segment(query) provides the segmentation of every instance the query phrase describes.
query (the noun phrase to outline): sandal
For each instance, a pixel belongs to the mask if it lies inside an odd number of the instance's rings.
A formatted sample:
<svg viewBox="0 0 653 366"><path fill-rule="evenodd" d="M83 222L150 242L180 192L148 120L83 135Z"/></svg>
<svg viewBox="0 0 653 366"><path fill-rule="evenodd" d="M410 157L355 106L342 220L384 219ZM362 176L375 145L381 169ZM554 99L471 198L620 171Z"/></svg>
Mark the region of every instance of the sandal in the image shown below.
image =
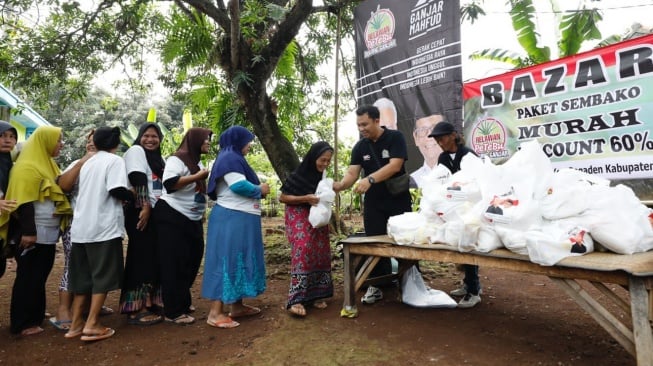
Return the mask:
<svg viewBox="0 0 653 366"><path fill-rule="evenodd" d="M99 314L101 316L112 315L114 312L115 311L111 308L107 306L102 306L100 311Z"/></svg>
<svg viewBox="0 0 653 366"><path fill-rule="evenodd" d="M244 317L256 315L260 313L261 309L260 308L244 305L244 310L241 311L236 313L231 312L227 315L230 317L236 318L240 317Z"/></svg>
<svg viewBox="0 0 653 366"><path fill-rule="evenodd" d="M58 330L64 331L68 331L70 328L72 321L70 320L57 320L56 317L50 317L49 319L49 323Z"/></svg>
<svg viewBox="0 0 653 366"><path fill-rule="evenodd" d="M298 303L291 306L288 310L291 314L300 317L305 317L306 315L306 311L305 307L301 304Z"/></svg>
<svg viewBox="0 0 653 366"><path fill-rule="evenodd" d="M137 314L128 316L128 324L135 325L145 325L143 326L151 325L159 323L163 320L163 316L155 314L149 311L144 311L146 312L141 312Z"/></svg>
<svg viewBox="0 0 653 366"><path fill-rule="evenodd" d="M83 331L82 327L81 329L73 330L72 329L65 333L64 336L67 340L68 339L76 338L82 335Z"/></svg>
<svg viewBox="0 0 653 366"><path fill-rule="evenodd" d="M207 324L213 327L225 329L234 328L239 326L241 324L228 317L222 320L213 322L207 319Z"/></svg>
<svg viewBox="0 0 653 366"><path fill-rule="evenodd" d="M80 339L83 341L96 341L105 339L110 337L114 335L115 334L115 330L111 328L104 328L98 332L96 331L88 331L84 330L82 335Z"/></svg>
<svg viewBox="0 0 653 366"><path fill-rule="evenodd" d="M189 325L194 323L196 319L187 314L183 314L173 319L169 318L166 317L164 321L169 322L179 325Z"/></svg>

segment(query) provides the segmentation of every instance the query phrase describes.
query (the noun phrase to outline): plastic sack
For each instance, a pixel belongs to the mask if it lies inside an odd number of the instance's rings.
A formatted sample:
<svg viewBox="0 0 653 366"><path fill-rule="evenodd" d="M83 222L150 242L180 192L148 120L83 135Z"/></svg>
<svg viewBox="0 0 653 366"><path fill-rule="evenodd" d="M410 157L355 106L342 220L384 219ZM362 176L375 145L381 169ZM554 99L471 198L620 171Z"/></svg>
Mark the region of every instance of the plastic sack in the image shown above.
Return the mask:
<svg viewBox="0 0 653 366"><path fill-rule="evenodd" d="M398 215L392 216L388 219L387 228L388 237L389 236L394 239L395 243L401 245L414 244L427 244L428 242L426 231L427 223L426 217L416 212L408 212Z"/></svg>
<svg viewBox="0 0 653 366"><path fill-rule="evenodd" d="M335 200L335 193L333 189L333 179L326 177L326 170L323 174L322 180L318 183L315 194L320 200L318 204L314 206L311 206L309 214L309 223L315 228L323 227L329 224L332 212L332 204Z"/></svg>
<svg viewBox="0 0 653 366"><path fill-rule="evenodd" d="M621 184L614 187L592 186L588 191L588 197L590 201L590 208L584 213L581 218L591 233L594 240L611 251L621 254L630 254L647 251L653 249L653 229L648 217L652 211L640 202L630 187Z"/></svg>
<svg viewBox="0 0 653 366"><path fill-rule="evenodd" d="M579 225L573 220L558 220L554 221L546 221L538 230L529 230L527 233L527 249L530 260L535 263L546 266L551 266L563 259L570 256L577 256L592 252L594 251L594 243L592 238L587 229Z"/></svg>
<svg viewBox="0 0 653 366"><path fill-rule="evenodd" d="M401 281L402 289L402 302L409 305L417 307L440 307L453 308L457 306L457 303L446 293L440 290L432 289L426 286L421 275L415 266L412 266L403 276Z"/></svg>

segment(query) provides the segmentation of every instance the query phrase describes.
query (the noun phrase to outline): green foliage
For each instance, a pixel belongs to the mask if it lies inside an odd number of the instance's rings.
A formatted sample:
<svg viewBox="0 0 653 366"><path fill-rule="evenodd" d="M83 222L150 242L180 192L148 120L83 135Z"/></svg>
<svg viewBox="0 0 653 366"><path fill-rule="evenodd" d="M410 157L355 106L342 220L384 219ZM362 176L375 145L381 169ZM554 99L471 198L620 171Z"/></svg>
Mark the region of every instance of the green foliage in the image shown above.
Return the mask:
<svg viewBox="0 0 653 366"><path fill-rule="evenodd" d="M481 16L486 15L485 11L482 8L477 0L473 0L472 2L466 5L461 5L461 21L469 20L471 24Z"/></svg>
<svg viewBox="0 0 653 366"><path fill-rule="evenodd" d="M576 12L563 16L560 24L561 36L558 45L560 52L560 57L564 57L574 55L580 50L582 43L588 40L597 40L601 39L601 35L597 25L602 19L601 14L594 9L589 10L584 7Z"/></svg>
<svg viewBox="0 0 653 366"><path fill-rule="evenodd" d="M486 49L472 53L469 59L476 60L483 59L503 62L511 64L514 68L521 68L546 62L552 59L551 49L546 46L538 47L540 35L534 21L537 11L532 0L510 0L506 3L510 6L510 16L517 39L524 53L501 49ZM561 12L554 0L549 0L552 13L557 14L557 27L551 27L557 34L557 45L558 57L564 57L577 54L584 42L602 38L597 25L602 19L600 11L594 8L589 10L584 6L577 10L560 16ZM474 1L463 10L463 20L468 19L473 22L481 12L478 2Z"/></svg>

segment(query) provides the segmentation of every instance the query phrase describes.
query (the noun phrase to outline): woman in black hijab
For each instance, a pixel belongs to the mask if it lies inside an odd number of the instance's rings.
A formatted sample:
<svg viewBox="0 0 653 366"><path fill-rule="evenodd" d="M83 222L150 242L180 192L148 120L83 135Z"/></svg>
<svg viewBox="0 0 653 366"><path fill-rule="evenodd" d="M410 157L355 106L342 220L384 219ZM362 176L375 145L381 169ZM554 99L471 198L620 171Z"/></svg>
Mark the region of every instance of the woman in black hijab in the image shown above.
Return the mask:
<svg viewBox="0 0 653 366"><path fill-rule="evenodd" d="M120 311L124 314L129 314L127 323L137 325L149 325L162 321L163 317L159 313L163 305L160 278L156 231L153 225L154 221L151 216L152 210L162 193L162 179L165 163L161 155L160 145L163 139L163 135L159 127L153 123L146 123L140 126L138 135L133 144L123 155L130 185L136 193L136 199L133 205L128 205L125 209L125 228L129 237L123 284L120 300Z"/></svg>
<svg viewBox="0 0 653 366"><path fill-rule="evenodd" d="M311 205L318 205L319 198L314 194L324 172L330 164L333 153L333 149L328 143L321 141L312 145L298 168L288 176L281 188L280 201L286 204L285 213L285 220L286 234L291 246L291 279L287 307L292 314L302 317L306 315L305 305L310 305L322 309L328 306L323 299L333 297L333 286L331 274L331 252L328 225L318 228L313 228L308 219Z"/></svg>

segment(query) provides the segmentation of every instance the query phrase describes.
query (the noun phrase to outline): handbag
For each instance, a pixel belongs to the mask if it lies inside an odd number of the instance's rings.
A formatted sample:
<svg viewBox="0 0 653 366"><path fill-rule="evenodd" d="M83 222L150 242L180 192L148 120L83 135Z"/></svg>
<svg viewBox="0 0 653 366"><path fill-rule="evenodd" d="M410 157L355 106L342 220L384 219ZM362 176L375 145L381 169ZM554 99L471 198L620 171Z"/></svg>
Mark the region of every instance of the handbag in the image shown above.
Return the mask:
<svg viewBox="0 0 653 366"><path fill-rule="evenodd" d="M391 178L385 181L384 182L389 192L393 195L397 195L404 192L408 191L409 189L410 178L408 174L405 173L399 176Z"/></svg>
<svg viewBox="0 0 653 366"><path fill-rule="evenodd" d="M408 174L404 173L403 174L388 179L383 182L391 195L398 195L405 192L409 191L410 177ZM379 169L382 167L371 144L369 144L370 150L373 157L376 163L379 167Z"/></svg>

